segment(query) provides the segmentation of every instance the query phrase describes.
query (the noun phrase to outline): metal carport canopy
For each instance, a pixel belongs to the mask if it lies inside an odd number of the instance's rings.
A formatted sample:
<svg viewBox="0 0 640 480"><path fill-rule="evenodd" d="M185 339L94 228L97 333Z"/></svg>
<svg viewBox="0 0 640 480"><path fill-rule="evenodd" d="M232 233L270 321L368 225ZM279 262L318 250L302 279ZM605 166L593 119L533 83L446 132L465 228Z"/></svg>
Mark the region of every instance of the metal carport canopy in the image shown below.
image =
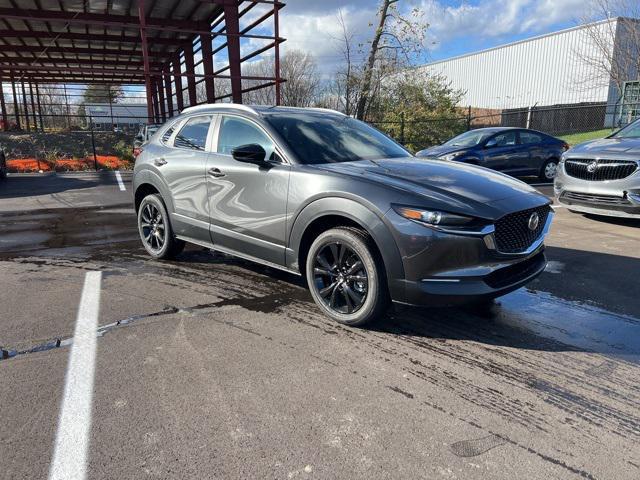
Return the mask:
<svg viewBox="0 0 640 480"><path fill-rule="evenodd" d="M163 93L174 94L178 111L185 107L182 93L186 92L189 105L197 104L196 84L204 81L207 103L230 97L234 102L242 103L242 80L254 80L254 85L249 89L275 87L277 104L280 100L279 45L285 40L279 36L278 12L285 4L274 0L0 0L0 82L67 83L142 84L146 86L147 108L149 121L160 121L166 114L173 115L173 102ZM272 77L242 77L241 63L270 50L274 49L275 67ZM214 79L229 79L231 86L231 94L215 97ZM241 57L239 41L243 38L253 39L261 46ZM214 70L213 56L225 49L228 66ZM268 19L273 21L272 35L254 34L254 30L263 25ZM261 11L255 12L249 23L240 28L240 19L258 6ZM224 37L224 43L214 48L211 41L218 37ZM166 107L158 108L153 105L166 99ZM195 61L193 56L200 52L203 60ZM200 74L195 68L202 64ZM2 112L6 124L6 112Z"/></svg>

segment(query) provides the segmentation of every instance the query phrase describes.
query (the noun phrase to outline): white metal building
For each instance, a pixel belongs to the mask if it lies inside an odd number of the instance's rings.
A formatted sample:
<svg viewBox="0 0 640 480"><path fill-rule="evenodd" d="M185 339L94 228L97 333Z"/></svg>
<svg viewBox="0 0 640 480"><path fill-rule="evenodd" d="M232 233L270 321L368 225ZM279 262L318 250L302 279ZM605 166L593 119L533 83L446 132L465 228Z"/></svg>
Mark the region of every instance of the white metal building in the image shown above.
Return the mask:
<svg viewBox="0 0 640 480"><path fill-rule="evenodd" d="M123 127L134 128L146 122L147 114L147 109L146 104L120 103L93 103L91 104L85 104L85 115L90 118L95 126L99 129L110 128L114 126Z"/></svg>
<svg viewBox="0 0 640 480"><path fill-rule="evenodd" d="M574 104L586 102L606 102L613 105L618 99L619 94L611 78L592 65L598 61L606 61L606 55L615 55L627 37L627 29L621 28L623 19L613 18L591 24L568 29L425 65L420 68L431 74L441 75L451 82L452 87L466 92L461 104L477 108L501 109L564 104ZM598 38L605 38L606 49L597 48L593 35L589 35L587 28L598 30ZM628 80L638 81L638 72L630 72ZM635 20L625 19L636 27L640 28Z"/></svg>

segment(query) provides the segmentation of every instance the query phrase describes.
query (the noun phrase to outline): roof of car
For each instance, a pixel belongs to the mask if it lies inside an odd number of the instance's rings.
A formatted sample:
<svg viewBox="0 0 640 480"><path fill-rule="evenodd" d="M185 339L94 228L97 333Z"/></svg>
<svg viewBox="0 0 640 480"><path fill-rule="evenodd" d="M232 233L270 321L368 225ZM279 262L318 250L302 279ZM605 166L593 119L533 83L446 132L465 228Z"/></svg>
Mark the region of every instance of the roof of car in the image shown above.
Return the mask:
<svg viewBox="0 0 640 480"><path fill-rule="evenodd" d="M240 104L228 103L216 103L214 104L204 104L186 108L181 113L185 114L199 112L204 112L220 110L231 111L235 110L257 115L264 115L282 113L306 112L327 113L345 116L344 114L335 110L319 108L286 107L284 106L272 106L256 105L252 106Z"/></svg>

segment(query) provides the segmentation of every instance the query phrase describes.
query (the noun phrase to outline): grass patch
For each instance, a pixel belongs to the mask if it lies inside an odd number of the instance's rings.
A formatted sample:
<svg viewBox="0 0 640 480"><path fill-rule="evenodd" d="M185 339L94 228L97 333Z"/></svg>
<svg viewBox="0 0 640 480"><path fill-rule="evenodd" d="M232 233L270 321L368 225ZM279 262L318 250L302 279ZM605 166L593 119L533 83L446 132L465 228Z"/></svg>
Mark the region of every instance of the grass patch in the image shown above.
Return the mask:
<svg viewBox="0 0 640 480"><path fill-rule="evenodd" d="M565 141L572 146L587 141L605 137L612 133L612 129L603 129L601 130L578 133L560 136L558 137Z"/></svg>

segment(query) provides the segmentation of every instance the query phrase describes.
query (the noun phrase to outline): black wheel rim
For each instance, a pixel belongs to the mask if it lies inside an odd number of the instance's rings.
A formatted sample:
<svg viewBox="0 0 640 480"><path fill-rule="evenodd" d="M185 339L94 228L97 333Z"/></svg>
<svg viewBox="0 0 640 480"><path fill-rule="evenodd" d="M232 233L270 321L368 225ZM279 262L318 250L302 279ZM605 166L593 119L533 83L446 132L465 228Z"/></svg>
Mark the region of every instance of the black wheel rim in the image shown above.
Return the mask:
<svg viewBox="0 0 640 480"><path fill-rule="evenodd" d="M166 228L163 216L159 209L154 205L150 203L146 203L142 208L140 219L140 225L143 238L148 248L155 252L160 251L164 246L166 239Z"/></svg>
<svg viewBox="0 0 640 480"><path fill-rule="evenodd" d="M336 312L344 314L352 314L361 308L367 297L369 284L366 270L362 261L354 249L345 243L333 242L322 246L316 253L313 266L313 284L318 295L326 307Z"/></svg>

